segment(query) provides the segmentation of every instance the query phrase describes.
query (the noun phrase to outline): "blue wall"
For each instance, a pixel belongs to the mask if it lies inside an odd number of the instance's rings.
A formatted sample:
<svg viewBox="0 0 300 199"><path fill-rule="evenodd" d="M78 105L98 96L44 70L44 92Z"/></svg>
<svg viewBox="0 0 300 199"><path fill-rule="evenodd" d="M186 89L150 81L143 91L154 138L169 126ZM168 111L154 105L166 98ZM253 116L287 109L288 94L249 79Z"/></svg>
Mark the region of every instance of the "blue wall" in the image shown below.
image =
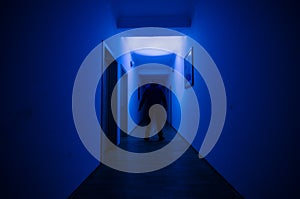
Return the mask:
<svg viewBox="0 0 300 199"><path fill-rule="evenodd" d="M106 1L73 1L69 4L58 1L44 2L36 1L12 3L1 3L1 48L1 119L1 166L2 196L36 198L66 198L88 175L99 164L86 150L80 141L73 123L71 105L72 88L77 71L86 55L100 42L116 33L115 25ZM295 154L299 130L299 117L299 88L296 88L299 47L299 41L296 29L296 7L290 0L280 3L272 1L212 1L200 1L196 9L196 13L191 30L186 32L204 46L216 63L223 77L228 97L228 109L226 122L223 133L218 143L207 159L231 184L247 198L289 198L297 192L293 183L299 175L299 155Z"/></svg>
<svg viewBox="0 0 300 199"><path fill-rule="evenodd" d="M246 198L290 198L297 193L295 182L299 172L296 168L299 163L299 157L296 153L298 147L296 141L299 137L299 125L296 125L299 120L299 88L296 82L297 64L296 55L299 50L299 39L297 38L295 5L291 2L287 1L279 3L275 1L202 1L197 5L191 31L186 32L203 45L218 66L224 80L228 101L228 108L225 126L219 141L211 153L207 156L207 160ZM202 92L200 87L196 86L197 92ZM198 145L202 139L198 139L194 145Z"/></svg>
<svg viewBox="0 0 300 199"><path fill-rule="evenodd" d="M1 4L1 20L5 20L1 28L1 45L3 50L1 54L1 86L2 90L1 123L1 170L3 183L1 194L2 199L7 196L19 198L66 198L96 167L98 163L83 146L77 134L72 117L72 89L76 74L84 58L98 43L116 33L115 24L106 1L73 1L69 3L59 1L39 2L24 2L9 5Z"/></svg>

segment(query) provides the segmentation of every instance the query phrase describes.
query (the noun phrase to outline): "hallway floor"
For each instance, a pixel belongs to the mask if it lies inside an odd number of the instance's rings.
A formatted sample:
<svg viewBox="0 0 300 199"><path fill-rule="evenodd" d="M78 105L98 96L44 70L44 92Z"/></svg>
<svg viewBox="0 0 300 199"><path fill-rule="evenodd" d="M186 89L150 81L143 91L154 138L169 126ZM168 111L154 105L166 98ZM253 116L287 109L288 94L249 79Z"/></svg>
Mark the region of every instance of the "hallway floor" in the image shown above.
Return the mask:
<svg viewBox="0 0 300 199"><path fill-rule="evenodd" d="M163 169L153 172L138 174L127 173L118 171L101 164L87 178L71 195L69 198L82 198L86 199L93 198L180 198L195 198L218 199L227 199L242 198L209 164L205 159L199 159L197 153L190 147L179 159ZM163 131L166 138L163 142L156 141L158 137L152 137L148 143L142 139L134 138L130 136L126 137L121 137L120 147L135 152L143 152L156 150L169 142L176 133L171 127L165 127Z"/></svg>

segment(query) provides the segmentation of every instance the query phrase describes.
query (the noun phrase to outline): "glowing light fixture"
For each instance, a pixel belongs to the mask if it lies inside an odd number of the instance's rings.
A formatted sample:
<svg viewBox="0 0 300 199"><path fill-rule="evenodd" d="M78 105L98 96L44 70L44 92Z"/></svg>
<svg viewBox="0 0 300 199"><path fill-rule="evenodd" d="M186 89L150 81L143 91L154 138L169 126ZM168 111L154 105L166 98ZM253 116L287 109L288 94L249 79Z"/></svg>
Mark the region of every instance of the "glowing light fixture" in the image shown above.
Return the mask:
<svg viewBox="0 0 300 199"><path fill-rule="evenodd" d="M143 48L138 49L140 50L135 51L135 53L146 56L161 56L176 53L180 53L183 49L185 42L185 36L152 36L148 37L138 36L136 37L122 37L122 45L123 49L132 49L138 47L142 44ZM171 49L170 53L169 51L161 50L166 48L167 45L169 50L170 49Z"/></svg>
<svg viewBox="0 0 300 199"><path fill-rule="evenodd" d="M174 53L158 49L144 49L136 51L134 53L139 55L148 56L161 56L173 54Z"/></svg>

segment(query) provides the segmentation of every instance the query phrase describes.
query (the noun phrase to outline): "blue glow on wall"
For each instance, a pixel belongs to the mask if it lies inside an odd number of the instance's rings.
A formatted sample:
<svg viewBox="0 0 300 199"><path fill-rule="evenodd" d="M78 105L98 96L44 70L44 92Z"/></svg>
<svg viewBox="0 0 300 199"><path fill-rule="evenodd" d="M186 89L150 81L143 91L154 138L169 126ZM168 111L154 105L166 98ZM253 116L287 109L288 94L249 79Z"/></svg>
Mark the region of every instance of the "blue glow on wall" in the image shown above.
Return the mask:
<svg viewBox="0 0 300 199"><path fill-rule="evenodd" d="M91 173L98 163L86 150L80 141L73 123L71 99L73 83L78 69L86 55L100 42L122 30L116 28L115 20L107 1L98 1L86 2L74 1L70 4L61 1L41 2L5 2L1 6L1 15L4 20L1 33L3 40L1 44L3 48L1 74L2 95L1 124L2 158L1 170L4 183L2 197L18 198L22 197L35 198L65 198ZM203 45L219 67L225 84L228 100L228 113L223 133L218 143L207 159L245 198L291 198L298 194L296 185L298 172L299 157L296 153L299 149L299 127L295 125L299 123L298 60L298 15L297 6L291 1L276 2L272 1L201 1L197 6L191 29L177 29L190 36ZM206 97L205 86L197 73L195 79L198 100L203 100L203 115L209 114L209 101ZM202 138L197 136L194 146L198 147ZM165 6L170 10L176 9L175 3ZM200 131L204 131L207 118L203 116L204 124Z"/></svg>

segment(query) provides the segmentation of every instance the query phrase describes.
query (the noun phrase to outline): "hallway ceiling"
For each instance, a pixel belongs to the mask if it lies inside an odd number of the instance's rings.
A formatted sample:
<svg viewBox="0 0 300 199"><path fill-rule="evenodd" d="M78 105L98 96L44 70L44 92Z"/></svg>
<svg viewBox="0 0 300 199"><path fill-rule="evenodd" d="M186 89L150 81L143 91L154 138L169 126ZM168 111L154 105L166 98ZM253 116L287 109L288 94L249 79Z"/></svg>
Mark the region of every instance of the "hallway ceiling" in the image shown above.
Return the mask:
<svg viewBox="0 0 300 199"><path fill-rule="evenodd" d="M112 10L116 20L118 27L125 28L147 26L182 27L186 27L190 26L191 20L193 16L194 12L194 8L196 4L200 0L145 0L147 1L139 0L112 0L111 3Z"/></svg>

